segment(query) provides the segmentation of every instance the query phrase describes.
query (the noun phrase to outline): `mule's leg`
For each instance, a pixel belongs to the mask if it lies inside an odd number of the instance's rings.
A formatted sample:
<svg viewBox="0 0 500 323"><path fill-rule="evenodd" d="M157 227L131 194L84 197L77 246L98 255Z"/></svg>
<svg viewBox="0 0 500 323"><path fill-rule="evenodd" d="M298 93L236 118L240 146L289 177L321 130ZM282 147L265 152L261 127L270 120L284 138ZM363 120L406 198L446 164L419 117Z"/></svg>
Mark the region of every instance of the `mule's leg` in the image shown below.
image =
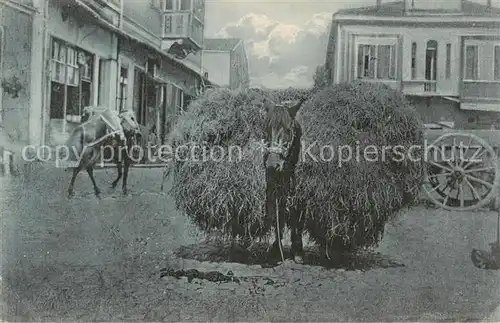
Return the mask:
<svg viewBox="0 0 500 323"><path fill-rule="evenodd" d="M283 236L285 225L285 213L286 201L283 196L281 189L276 194L277 198L276 198L274 203L276 206L274 217L275 227L275 241L273 244L273 250L277 250L275 251L284 261L283 246L282 242Z"/></svg>
<svg viewBox="0 0 500 323"><path fill-rule="evenodd" d="M122 191L124 195L128 194L127 183L128 176L130 164L130 159L127 157L125 157L124 162L123 178L122 187Z"/></svg>
<svg viewBox="0 0 500 323"><path fill-rule="evenodd" d="M117 169L118 175L116 179L112 182L111 187L114 189L121 178L122 176L122 162L116 162Z"/></svg>
<svg viewBox="0 0 500 323"><path fill-rule="evenodd" d="M291 205L288 210L288 222L290 223L291 237L291 250L293 259L297 263L303 263L303 232L305 224L305 218L302 212L301 205L296 203L295 205ZM290 184L289 191L289 196L295 195L296 180L294 175L291 176L289 183Z"/></svg>
<svg viewBox="0 0 500 323"><path fill-rule="evenodd" d="M170 166L172 165L168 164L164 167L162 178L161 188L160 188L163 193L164 188L164 184L166 179L170 173L171 169Z"/></svg>
<svg viewBox="0 0 500 323"><path fill-rule="evenodd" d="M282 200L278 190L277 176L272 170L271 173L267 180L266 197L266 208L267 216L272 220L274 224L273 226L275 230L275 240L271 246L269 253L269 256L273 258L277 256L281 256L281 252L282 250L281 245L282 235L284 227L284 221L282 209Z"/></svg>
<svg viewBox="0 0 500 323"><path fill-rule="evenodd" d="M303 239L302 241L303 236L304 224L305 224L304 217L299 208L295 206L290 211L289 217L291 224L291 249L293 258L296 263L303 264Z"/></svg>
<svg viewBox="0 0 500 323"><path fill-rule="evenodd" d="M94 187L95 194L98 198L100 194L100 191L96 184L96 182L93 175L93 168L91 167L89 167L86 169L89 176Z"/></svg>
<svg viewBox="0 0 500 323"><path fill-rule="evenodd" d="M71 198L74 194L73 187L74 189L74 183L76 178L78 174L81 170L81 166L74 168L72 176L68 190L68 197Z"/></svg>

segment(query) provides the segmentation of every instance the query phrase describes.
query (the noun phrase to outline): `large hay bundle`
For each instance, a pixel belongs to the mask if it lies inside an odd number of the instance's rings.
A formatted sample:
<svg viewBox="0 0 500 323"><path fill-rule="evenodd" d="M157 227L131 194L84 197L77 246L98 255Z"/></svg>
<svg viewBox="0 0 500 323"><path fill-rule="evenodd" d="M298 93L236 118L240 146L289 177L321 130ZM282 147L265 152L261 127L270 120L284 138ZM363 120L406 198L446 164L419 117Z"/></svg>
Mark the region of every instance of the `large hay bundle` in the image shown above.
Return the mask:
<svg viewBox="0 0 500 323"><path fill-rule="evenodd" d="M264 138L265 106L271 102L268 95L261 91L247 91L235 92L225 89L216 89L208 92L189 106L188 112L180 117L174 128L172 141L174 147L202 145L207 149L205 161L203 162L201 149L195 148L194 155L186 156L188 149L183 149L182 159L189 157L186 162L174 157L174 178L171 192L179 209L183 211L205 232L218 231L231 238L242 237L253 238L266 236L270 231L272 219L266 220L264 214L265 190L265 174L262 151L259 147L259 142ZM220 157L215 147L221 147L227 152L221 161L211 158L209 151L213 152L212 157ZM241 159L238 155L241 150Z"/></svg>
<svg viewBox="0 0 500 323"><path fill-rule="evenodd" d="M418 194L422 178L422 161L414 161L419 156L414 153L412 161L394 154L387 148L387 153L383 154L382 147L394 147L400 145L407 149L413 145L422 145L422 128L419 116L398 91L393 91L389 87L361 82L355 82L350 84L342 84L324 89L314 95L299 111L298 119L303 129L303 159L297 170L298 183L296 201L305 213L306 219L306 228L313 241L332 250L353 250L376 245L382 237L386 222L403 207L410 205ZM375 155L364 155L364 148L368 145L374 145L379 151L377 159ZM316 142L310 150L311 155L306 154L307 146ZM320 151L323 146L333 147L333 159L330 148L324 148L322 156ZM360 158L356 158L356 148L360 146ZM346 146L340 150L343 159L339 159L339 150L340 146ZM345 147L350 147L353 156L349 161L349 148ZM375 151L373 147L367 151Z"/></svg>

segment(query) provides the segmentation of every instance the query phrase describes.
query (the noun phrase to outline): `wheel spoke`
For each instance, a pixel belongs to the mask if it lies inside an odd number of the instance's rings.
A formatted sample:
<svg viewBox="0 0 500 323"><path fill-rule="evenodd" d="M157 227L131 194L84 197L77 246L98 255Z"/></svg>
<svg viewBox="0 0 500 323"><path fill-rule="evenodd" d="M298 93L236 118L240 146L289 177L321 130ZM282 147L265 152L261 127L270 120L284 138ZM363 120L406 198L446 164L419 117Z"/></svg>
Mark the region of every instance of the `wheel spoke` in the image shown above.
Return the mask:
<svg viewBox="0 0 500 323"><path fill-rule="evenodd" d="M433 161L430 161L428 162L432 165L448 171L451 172L453 172L453 169L446 166L445 166Z"/></svg>
<svg viewBox="0 0 500 323"><path fill-rule="evenodd" d="M451 165L449 166L456 167L459 165L457 156L456 155L457 148L456 141L456 137L454 137L453 140L453 145L451 153L451 157L452 157L455 163L455 165Z"/></svg>
<svg viewBox="0 0 500 323"><path fill-rule="evenodd" d="M474 159L477 159L484 155L487 151L484 147L479 148L484 150L477 156L473 159L472 157L471 159L473 160L471 160L462 168L466 169L473 163L477 161ZM471 156L473 157L475 156Z"/></svg>
<svg viewBox="0 0 500 323"><path fill-rule="evenodd" d="M477 200L480 200L481 198L480 194L479 194L475 188L465 176L464 180L466 184L467 184L471 191L473 195L473 197L477 198Z"/></svg>
<svg viewBox="0 0 500 323"><path fill-rule="evenodd" d="M490 183L478 178L473 177L470 175L466 175L466 178L472 181L474 181L483 185L491 189L493 186L494 185Z"/></svg>
<svg viewBox="0 0 500 323"><path fill-rule="evenodd" d="M460 206L462 209L465 205L464 194L464 189L463 184L464 186L463 182L458 186L458 190L460 195Z"/></svg>
<svg viewBox="0 0 500 323"><path fill-rule="evenodd" d="M431 193L432 193L439 189L444 183L439 183L438 185L434 187L431 191L428 192ZM449 183L446 183L446 185L443 191L446 190L447 186L448 188Z"/></svg>
<svg viewBox="0 0 500 323"><path fill-rule="evenodd" d="M478 172L485 171L493 169L497 169L496 168L495 166L490 166L481 168L473 169L468 169L463 172L465 173Z"/></svg>
<svg viewBox="0 0 500 323"><path fill-rule="evenodd" d="M471 137L470 136L469 141L466 147L465 152L462 152L462 156L460 157L463 157L459 166L462 167L465 162L465 157L467 153L469 150L470 146L472 142L473 137Z"/></svg>
<svg viewBox="0 0 500 323"><path fill-rule="evenodd" d="M451 189L450 187L450 191L446 196L443 201L443 205L447 206L447 203L451 194ZM443 192L444 194L444 191Z"/></svg>
<svg viewBox="0 0 500 323"><path fill-rule="evenodd" d="M429 175L426 177L430 178L434 178L442 175L447 176L452 175L452 172L445 172L447 173L442 173Z"/></svg>

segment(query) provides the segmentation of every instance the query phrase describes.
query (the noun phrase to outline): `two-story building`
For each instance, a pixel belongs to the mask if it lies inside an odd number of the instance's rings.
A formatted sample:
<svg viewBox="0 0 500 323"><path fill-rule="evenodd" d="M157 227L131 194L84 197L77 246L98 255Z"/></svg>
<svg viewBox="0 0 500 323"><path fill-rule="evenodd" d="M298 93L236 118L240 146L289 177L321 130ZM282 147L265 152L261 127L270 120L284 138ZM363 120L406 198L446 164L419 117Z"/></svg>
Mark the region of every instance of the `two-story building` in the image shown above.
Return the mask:
<svg viewBox="0 0 500 323"><path fill-rule="evenodd" d="M0 96L0 130L2 141L0 146L13 144L52 145L63 143L74 128L81 123L82 108L89 105L106 105L118 110L129 109L135 111L147 139L157 143L163 141L178 113L185 108L193 97L200 94L205 84L209 84L201 67L205 6L204 0L158 0L144 1L120 0L5 0L0 3L0 77L2 81ZM19 91L11 94L11 83L19 84Z"/></svg>
<svg viewBox="0 0 500 323"><path fill-rule="evenodd" d="M426 123L445 121L454 122L456 128L484 128L500 122L500 31L500 9L492 6L490 0L485 0L484 4L460 0L406 0L397 2L383 3L379 0L374 0L374 6L362 8L341 10L334 14L327 53L326 65L329 81L334 83L347 82L358 79L370 82L382 82L403 92L415 105Z"/></svg>
<svg viewBox="0 0 500 323"><path fill-rule="evenodd" d="M206 38L204 44L204 48L202 52L203 58L203 66L210 82L222 87L226 87L232 89L248 89L250 85L249 68L247 54L243 40L232 38Z"/></svg>

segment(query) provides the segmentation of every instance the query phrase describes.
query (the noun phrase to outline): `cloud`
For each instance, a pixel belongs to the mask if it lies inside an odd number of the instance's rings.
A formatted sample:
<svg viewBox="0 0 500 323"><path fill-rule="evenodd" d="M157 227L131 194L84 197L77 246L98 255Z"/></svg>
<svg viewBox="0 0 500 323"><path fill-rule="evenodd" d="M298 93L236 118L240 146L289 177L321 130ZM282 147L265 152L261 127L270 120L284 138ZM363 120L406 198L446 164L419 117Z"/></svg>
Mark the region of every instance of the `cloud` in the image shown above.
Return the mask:
<svg viewBox="0 0 500 323"><path fill-rule="evenodd" d="M309 20L299 24L290 24L274 20L263 14L247 14L237 21L228 24L218 33L217 37L232 37L244 39L250 66L250 75L253 85L274 88L278 88L291 86L304 87L312 84L312 77L317 66L324 63L332 13L319 13L312 16Z"/></svg>
<svg viewBox="0 0 500 323"><path fill-rule="evenodd" d="M298 66L292 68L291 71L282 76L274 72L267 73L257 76L251 77L252 86L258 87L279 88L297 87L299 88L311 86L308 74L309 68L308 66Z"/></svg>

